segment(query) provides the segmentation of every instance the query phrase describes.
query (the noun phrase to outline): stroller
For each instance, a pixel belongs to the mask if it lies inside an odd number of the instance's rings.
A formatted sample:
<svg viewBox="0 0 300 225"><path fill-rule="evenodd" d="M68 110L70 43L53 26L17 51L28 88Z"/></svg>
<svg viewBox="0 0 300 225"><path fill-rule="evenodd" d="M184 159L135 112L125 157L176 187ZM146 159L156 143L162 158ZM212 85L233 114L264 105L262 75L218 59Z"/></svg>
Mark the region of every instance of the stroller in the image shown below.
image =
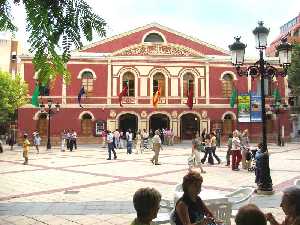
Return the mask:
<svg viewBox="0 0 300 225"><path fill-rule="evenodd" d="M249 150L249 153L248 157L250 158L249 161L250 159L251 160L251 164L249 168L248 169L249 172L254 172L256 169L256 164L255 155L257 151L257 150L258 149L254 148ZM248 160L249 159L246 157L247 159Z"/></svg>

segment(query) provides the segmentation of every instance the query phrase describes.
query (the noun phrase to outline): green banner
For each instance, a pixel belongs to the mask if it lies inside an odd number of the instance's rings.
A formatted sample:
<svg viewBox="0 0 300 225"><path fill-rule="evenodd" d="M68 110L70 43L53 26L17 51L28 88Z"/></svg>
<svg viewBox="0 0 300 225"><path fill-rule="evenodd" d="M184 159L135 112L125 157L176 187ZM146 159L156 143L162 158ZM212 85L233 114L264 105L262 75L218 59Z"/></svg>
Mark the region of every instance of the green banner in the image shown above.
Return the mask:
<svg viewBox="0 0 300 225"><path fill-rule="evenodd" d="M250 122L250 94L248 93L239 93L238 98L238 121L241 122Z"/></svg>

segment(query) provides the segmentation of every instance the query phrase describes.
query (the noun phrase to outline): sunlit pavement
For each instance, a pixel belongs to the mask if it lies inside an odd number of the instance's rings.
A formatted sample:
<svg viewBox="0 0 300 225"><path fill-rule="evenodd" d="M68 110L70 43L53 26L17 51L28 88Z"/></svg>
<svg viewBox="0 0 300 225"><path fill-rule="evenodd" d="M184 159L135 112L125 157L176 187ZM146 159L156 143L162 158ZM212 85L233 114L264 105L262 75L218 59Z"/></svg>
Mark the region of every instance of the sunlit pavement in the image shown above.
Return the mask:
<svg viewBox="0 0 300 225"><path fill-rule="evenodd" d="M8 146L4 146L5 152L0 155L0 225L47 224L55 225L82 224L86 225L99 224L129 224L135 216L132 200L133 193L140 187L154 187L160 191L164 199L172 199L174 186L181 181L188 168L187 159L191 151L190 143L186 142L180 145L165 147L160 156L160 165L155 166L149 161L153 153L149 150L141 154L127 154L125 149L117 150L118 160L107 160L107 149L97 145L87 145L81 146L73 152L61 152L56 146L48 153L43 146L39 155L32 147L29 156L29 165L22 165L23 161L21 148L17 147L12 151L8 150ZM282 190L293 184L295 179L300 179L300 144L293 143L280 148L274 145L268 145L271 153L270 160L271 174L276 195L270 196L253 196L250 201L257 204L266 212L271 211L278 217L283 218L283 213L279 206ZM204 188L229 192L241 186L254 186L254 173L243 170L236 172L225 166L225 155L226 147L217 149L217 153L223 161L220 165L209 166L205 164L204 169L208 172L204 176Z"/></svg>

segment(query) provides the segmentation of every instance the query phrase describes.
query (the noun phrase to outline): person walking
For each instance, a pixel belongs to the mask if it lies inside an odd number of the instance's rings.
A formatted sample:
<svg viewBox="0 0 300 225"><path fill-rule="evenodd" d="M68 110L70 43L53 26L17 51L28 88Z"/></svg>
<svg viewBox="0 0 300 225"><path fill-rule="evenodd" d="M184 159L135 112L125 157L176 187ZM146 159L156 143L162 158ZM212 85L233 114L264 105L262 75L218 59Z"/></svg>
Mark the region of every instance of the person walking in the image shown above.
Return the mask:
<svg viewBox="0 0 300 225"><path fill-rule="evenodd" d="M211 149L213 157L218 161L218 164L222 163L221 162L220 158L216 155L216 151L217 143L216 138L216 134L213 130L213 132L211 132Z"/></svg>
<svg viewBox="0 0 300 225"><path fill-rule="evenodd" d="M41 138L38 132L36 132L33 138L34 145L37 151L38 154L39 152L39 147L41 143Z"/></svg>
<svg viewBox="0 0 300 225"><path fill-rule="evenodd" d="M3 144L1 138L0 141L0 153L3 153Z"/></svg>
<svg viewBox="0 0 300 225"><path fill-rule="evenodd" d="M27 165L28 163L28 153L29 151L30 143L28 139L28 135L25 133L23 137L24 139L22 147L23 147L23 153L24 163L22 164Z"/></svg>
<svg viewBox="0 0 300 225"><path fill-rule="evenodd" d="M239 170L239 164L242 158L241 152L240 147L241 149L241 145L240 140L238 136L238 132L236 129L233 133L232 144L232 170L237 171Z"/></svg>
<svg viewBox="0 0 300 225"><path fill-rule="evenodd" d="M66 131L65 129L62 133L61 131L61 151L64 152L65 151L66 139Z"/></svg>
<svg viewBox="0 0 300 225"><path fill-rule="evenodd" d="M230 158L232 146L232 138L233 138L232 134L229 134L227 145L226 159L227 163L226 166L230 166Z"/></svg>
<svg viewBox="0 0 300 225"><path fill-rule="evenodd" d="M160 165L160 163L158 163L158 159L160 150L162 148L161 145L162 142L160 136L160 132L161 131L157 130L156 129L154 137L152 138L153 146L154 155L150 161L154 164L156 165Z"/></svg>
<svg viewBox="0 0 300 225"><path fill-rule="evenodd" d="M201 163L200 154L201 145L202 145L201 141L198 135L196 134L195 134L193 139L192 140L192 157L195 157L195 162L194 167L198 167L200 169L201 173L206 173L202 167ZM192 169L191 167L188 169Z"/></svg>
<svg viewBox="0 0 300 225"><path fill-rule="evenodd" d="M242 168L247 170L250 167L251 161L247 160L247 156L250 151L250 146L249 142L248 129L245 129L241 135L241 146L242 162L241 160L242 164Z"/></svg>
<svg viewBox="0 0 300 225"><path fill-rule="evenodd" d="M140 151L141 155L143 151L142 152L141 143L141 134L140 129L137 133L136 138L136 145L135 149L136 147L136 152L134 153L138 154Z"/></svg>
<svg viewBox="0 0 300 225"><path fill-rule="evenodd" d="M75 150L77 150L77 132L74 130L73 129L71 136L72 140Z"/></svg>
<svg viewBox="0 0 300 225"><path fill-rule="evenodd" d="M112 151L114 155L114 159L117 159L117 157L116 153L114 149L114 145L113 140L114 138L112 132L108 130L107 133L106 139L108 147L108 156L107 160L111 160L111 153Z"/></svg>
<svg viewBox="0 0 300 225"><path fill-rule="evenodd" d="M132 154L132 147L133 135L130 128L129 130L128 128L128 132L126 133L127 145L127 154Z"/></svg>
<svg viewBox="0 0 300 225"><path fill-rule="evenodd" d="M120 133L117 128L114 133L115 142L116 148L120 149Z"/></svg>
<svg viewBox="0 0 300 225"><path fill-rule="evenodd" d="M211 138L209 134L207 134L205 138L205 152L204 156L201 160L201 163L204 164L206 160L206 159L208 155L208 163L212 165L214 164L214 161L212 155L211 140Z"/></svg>

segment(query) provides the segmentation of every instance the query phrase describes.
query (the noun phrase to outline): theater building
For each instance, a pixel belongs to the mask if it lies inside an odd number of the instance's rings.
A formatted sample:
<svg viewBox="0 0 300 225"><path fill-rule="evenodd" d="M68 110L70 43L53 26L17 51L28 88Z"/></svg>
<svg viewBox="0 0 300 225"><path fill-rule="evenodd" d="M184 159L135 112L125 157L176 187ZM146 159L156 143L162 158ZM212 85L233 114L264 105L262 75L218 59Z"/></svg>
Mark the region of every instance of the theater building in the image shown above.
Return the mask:
<svg viewBox="0 0 300 225"><path fill-rule="evenodd" d="M237 128L242 129L249 128L251 136L259 137L261 132L261 123L238 123L236 106L231 109L229 103L234 84L240 93L257 90L259 81L244 77L239 77L231 63L229 52L210 44L158 24L154 23L136 29L86 46L81 50L74 52L67 66L71 74L71 82L67 86L60 76L50 85L50 91L44 91L40 97L40 102L47 103L47 99L50 98L61 105L60 111L51 117L51 136L58 137L63 129L74 129L80 137L95 137L100 135L102 129L123 130L130 128L135 131L145 129L167 128L172 129L177 138L190 139L194 132L199 132L205 128L209 131L216 128L220 128L224 137ZM19 109L18 128L20 134L38 129L42 135L47 135L48 117L39 109L29 104ZM23 55L22 60L22 73L29 86L29 96L33 93L36 76L32 62L32 57ZM267 125L270 137L276 130L275 115L269 110ZM288 114L281 114L281 122L285 125L285 136L289 136L290 128ZM152 98L159 86L161 90L161 95L157 109L152 106ZM278 79L281 96L286 96L287 81L283 77ZM266 86L267 104L270 104L273 85L273 81L269 80ZM83 108L79 106L77 98L81 85L85 87L86 95L82 97L81 101ZM122 98L122 108L120 105L118 96L126 83L128 87L128 94ZM189 109L186 104L190 89L193 89L193 108ZM277 58L268 60L272 63L277 63ZM246 64L255 62L247 59Z"/></svg>

